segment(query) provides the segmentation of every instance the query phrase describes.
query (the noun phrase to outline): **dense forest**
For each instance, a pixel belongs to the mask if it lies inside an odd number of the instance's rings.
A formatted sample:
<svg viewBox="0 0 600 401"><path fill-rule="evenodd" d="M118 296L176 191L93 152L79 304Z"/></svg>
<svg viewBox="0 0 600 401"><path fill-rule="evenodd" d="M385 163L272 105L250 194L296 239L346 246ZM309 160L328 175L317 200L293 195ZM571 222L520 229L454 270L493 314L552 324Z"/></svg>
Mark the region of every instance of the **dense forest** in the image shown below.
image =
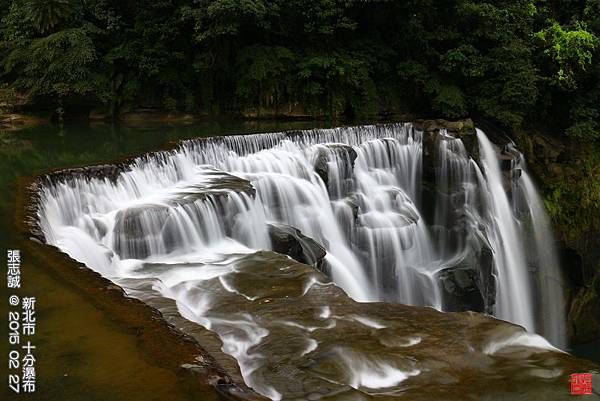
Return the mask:
<svg viewBox="0 0 600 401"><path fill-rule="evenodd" d="M577 1L571 0L409 0L403 1L361 0L0 0L0 91L5 103L22 103L59 112L98 110L113 117L138 107L198 114L239 114L252 109L258 114L293 112L315 116L357 116L401 112L452 118L477 115L513 129L535 124L575 138L594 140L600 138L600 39L600 0Z"/></svg>

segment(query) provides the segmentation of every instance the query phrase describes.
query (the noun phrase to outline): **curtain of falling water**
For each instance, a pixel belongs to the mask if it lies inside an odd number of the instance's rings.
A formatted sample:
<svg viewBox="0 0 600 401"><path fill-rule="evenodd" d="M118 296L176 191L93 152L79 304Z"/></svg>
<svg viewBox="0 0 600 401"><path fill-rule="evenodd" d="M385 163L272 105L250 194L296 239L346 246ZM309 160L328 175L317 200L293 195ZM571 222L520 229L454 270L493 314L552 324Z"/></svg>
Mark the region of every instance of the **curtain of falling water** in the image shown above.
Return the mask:
<svg viewBox="0 0 600 401"><path fill-rule="evenodd" d="M491 217L489 224L488 234L496 255L495 261L497 276L497 292L496 313L498 317L520 324L529 330L535 331L535 324L533 314L533 301L531 293L531 285L523 247L523 242L520 236L513 210L503 187L500 166L496 151L492 144L482 131L476 130L482 156L481 160L486 180L481 184L486 186L488 191Z"/></svg>
<svg viewBox="0 0 600 401"><path fill-rule="evenodd" d="M489 242L493 249L496 280L496 315L535 330L531 284L517 220L501 181L496 150L482 132L478 131L483 171L469 158L460 139L447 137L440 144L438 162L438 197L434 225L448 229L449 222L460 221L464 227L449 234L433 233L423 218L420 201L422 178L422 135L407 123L286 133L223 137L184 142L178 150L141 157L115 180L74 178L43 187L40 217L46 240L108 277L129 277L144 265L160 263L209 263L271 247L266 224L273 222L294 226L327 248L326 260L333 279L355 299L364 301L383 300L442 308L444 304L438 283L438 272L457 263L473 243ZM533 221L543 215L533 187L525 182L525 189ZM539 238L549 234L549 225L541 222L533 232Z"/></svg>
<svg viewBox="0 0 600 401"><path fill-rule="evenodd" d="M562 348L566 346L565 305L563 283L555 241L552 233L550 221L545 209L543 203L527 170L523 169L518 185L522 187L524 202L530 215L531 227L533 234L534 246L529 249L533 252L534 263L538 270L536 288L539 295L538 303L541 319L541 332L556 346Z"/></svg>

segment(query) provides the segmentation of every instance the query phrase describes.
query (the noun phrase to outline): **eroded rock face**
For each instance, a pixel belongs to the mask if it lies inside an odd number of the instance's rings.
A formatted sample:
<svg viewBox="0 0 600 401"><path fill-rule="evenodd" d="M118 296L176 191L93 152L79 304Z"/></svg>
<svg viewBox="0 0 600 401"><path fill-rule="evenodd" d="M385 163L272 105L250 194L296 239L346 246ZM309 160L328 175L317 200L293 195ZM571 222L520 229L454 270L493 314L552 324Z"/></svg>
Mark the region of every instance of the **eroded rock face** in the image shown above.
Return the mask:
<svg viewBox="0 0 600 401"><path fill-rule="evenodd" d="M460 139L462 143L463 151L475 160L478 160L479 154L479 148L473 123L469 118L468 120L454 122L443 120L427 120L415 122L415 128L423 130L423 185L424 191L423 198L425 205L425 215L428 216L428 221L433 222L433 212L435 196L435 192L441 189L437 184L441 159L442 159L441 151L443 142L448 142L447 148L452 148L451 142L455 139ZM451 196L462 189L455 186L461 184L461 182L449 182L450 186L442 190L446 195Z"/></svg>
<svg viewBox="0 0 600 401"><path fill-rule="evenodd" d="M301 231L288 225L280 224L268 224L268 231L272 246L272 250L278 253L286 255L299 262L307 264L316 267L322 267L327 250L313 239L302 234Z"/></svg>
<svg viewBox="0 0 600 401"><path fill-rule="evenodd" d="M444 309L450 311L482 311L484 308L484 298L477 287L477 281L480 275L475 271L467 267L457 266L443 270L439 275L443 291L446 293L444 298L445 304Z"/></svg>
<svg viewBox="0 0 600 401"><path fill-rule="evenodd" d="M574 291L572 298L572 302L569 309L569 320L568 329L570 337L576 339L578 343L583 343L595 340L600 337L600 274L593 278L589 284Z"/></svg>
<svg viewBox="0 0 600 401"><path fill-rule="evenodd" d="M465 132L470 130L474 130L474 124L471 119L467 118L462 120L452 121L442 119L430 120L417 120L414 124L415 127L425 132L431 132L442 129L446 129L450 132Z"/></svg>
<svg viewBox="0 0 600 401"><path fill-rule="evenodd" d="M70 181L76 178L107 180L115 183L122 173L130 170L130 164L126 162L111 164L69 169L58 171L44 177L44 181L47 183L55 183L61 181Z"/></svg>
<svg viewBox="0 0 600 401"><path fill-rule="evenodd" d="M499 156L500 162L500 167L503 177L503 185L504 189L509 196L511 195L513 186L513 180L517 180L521 177L522 171L520 165L521 159L520 161L521 155L512 148L512 146L504 146L501 151Z"/></svg>
<svg viewBox="0 0 600 401"><path fill-rule="evenodd" d="M585 343L600 338L600 234L591 231L587 231L563 247L563 256L562 261L568 281L568 287L570 295L570 304L568 310L568 333L575 343Z"/></svg>

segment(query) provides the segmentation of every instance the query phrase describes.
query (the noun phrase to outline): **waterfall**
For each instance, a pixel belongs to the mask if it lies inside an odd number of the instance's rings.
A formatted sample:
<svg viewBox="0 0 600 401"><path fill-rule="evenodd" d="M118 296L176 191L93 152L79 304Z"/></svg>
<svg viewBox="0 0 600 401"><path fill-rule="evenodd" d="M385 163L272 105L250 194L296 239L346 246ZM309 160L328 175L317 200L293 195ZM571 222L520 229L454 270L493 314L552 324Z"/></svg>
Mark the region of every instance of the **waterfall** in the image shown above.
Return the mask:
<svg viewBox="0 0 600 401"><path fill-rule="evenodd" d="M539 269L536 288L539 295L539 307L541 318L541 332L556 346L562 348L566 347L565 306L563 283L555 242L551 228L551 224L541 199L527 171L523 169L520 182L522 186L525 199L525 204L530 214L531 228L533 234L534 246L532 246L534 262Z"/></svg>
<svg viewBox="0 0 600 401"><path fill-rule="evenodd" d="M458 258L465 251L468 232L466 225L474 226L474 216L468 214L475 212L475 196L474 191L477 185L474 181L474 175L472 161L469 156L462 141L449 135L446 130L441 130L435 175L438 195L436 201L434 224L437 236L437 248L441 258L448 259ZM445 232L447 228L451 229Z"/></svg>
<svg viewBox="0 0 600 401"><path fill-rule="evenodd" d="M490 225L487 231L495 253L495 262L497 278L497 290L496 315L502 319L517 323L531 331L535 331L533 304L530 279L526 262L522 238L519 232L518 223L502 183L502 178L497 153L492 144L482 131L476 130L482 156L481 160L485 177L482 181L482 185L487 190L491 216Z"/></svg>
<svg viewBox="0 0 600 401"><path fill-rule="evenodd" d="M524 171L512 189L506 186L508 172L501 169L499 151L480 130L476 132L482 158L473 160L461 139L441 130L433 140L434 156L424 154L424 135L409 124L381 125L209 138L183 142L177 149L141 156L115 177L70 176L50 180L40 188L39 222L47 241L142 298L145 291L135 289L134 280L152 280L152 291L175 300L181 315L219 333L225 352L237 358L246 382L275 400L281 395L254 376L264 357L252 350L270 335L265 323L246 313L218 314L220 291L241 296L250 303L260 298L255 292L260 280L252 275L275 267L285 276L287 259L272 256L275 245L271 229L279 224L293 227L325 248L321 269L354 300L395 302L447 310L471 310L487 312L546 335L555 345L564 345L564 320L557 260L549 245L552 241L549 221L529 176ZM297 288L286 282L270 289L293 289L299 297L321 283L313 276ZM315 340L307 339L298 355L312 351ZM434 167L435 175L424 177L424 159ZM408 367L401 372L386 368L400 378L418 370ZM526 219L533 223L531 230L523 228ZM364 379L353 377L351 382L358 386ZM535 254L524 247L530 241ZM534 303L534 291L542 302ZM521 193L518 203L513 192Z"/></svg>

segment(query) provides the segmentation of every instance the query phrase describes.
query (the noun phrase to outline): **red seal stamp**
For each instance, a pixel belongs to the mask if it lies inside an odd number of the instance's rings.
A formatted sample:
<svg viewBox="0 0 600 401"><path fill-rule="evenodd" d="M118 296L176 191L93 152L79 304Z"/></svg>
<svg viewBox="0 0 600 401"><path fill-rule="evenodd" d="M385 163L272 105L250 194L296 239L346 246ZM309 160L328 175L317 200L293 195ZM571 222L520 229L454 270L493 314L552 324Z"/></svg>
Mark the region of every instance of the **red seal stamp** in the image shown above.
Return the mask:
<svg viewBox="0 0 600 401"><path fill-rule="evenodd" d="M587 395L592 394L592 373L576 373L570 375L570 391L572 395Z"/></svg>

